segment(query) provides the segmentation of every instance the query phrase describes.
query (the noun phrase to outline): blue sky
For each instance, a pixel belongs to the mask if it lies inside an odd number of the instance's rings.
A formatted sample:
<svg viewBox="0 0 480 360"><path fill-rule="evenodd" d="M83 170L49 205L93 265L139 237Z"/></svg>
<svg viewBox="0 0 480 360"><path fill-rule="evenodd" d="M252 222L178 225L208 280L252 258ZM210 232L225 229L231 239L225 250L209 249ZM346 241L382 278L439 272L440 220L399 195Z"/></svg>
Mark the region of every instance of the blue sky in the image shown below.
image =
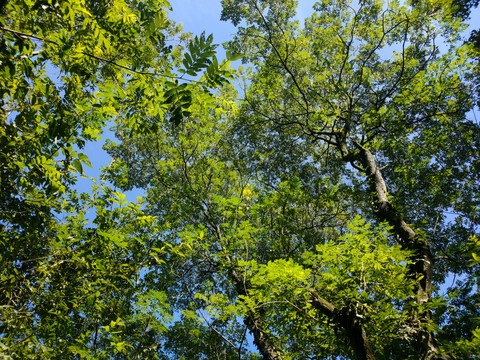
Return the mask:
<svg viewBox="0 0 480 360"><path fill-rule="evenodd" d="M221 9L222 11L220 0L170 0L173 10L169 17L175 21L183 23L184 30L195 34L199 34L204 31L208 34L213 33L216 41L221 43L231 38L235 32L235 28L229 23L220 21ZM313 6L318 0L300 0L297 13L298 19L303 19L311 14Z"/></svg>
<svg viewBox="0 0 480 360"><path fill-rule="evenodd" d="M169 0L174 10L168 15L173 20L183 24L184 31L193 33L194 35L202 33L204 30L206 34L213 34L215 43L220 44L232 38L235 33L235 28L229 23L220 21L221 7L220 0ZM84 150L92 162L93 168L85 168L86 174L98 179L100 174L100 167L108 165L111 157L101 148L104 142L103 140L98 142L88 144ZM317 0L300 0L297 14L297 18L301 21L312 13L312 8ZM83 179L79 179L77 189L81 191L90 192L90 186L94 184L89 180ZM478 28L480 17L480 10L476 9L472 14L470 22L473 26ZM136 197L141 195L141 191L138 190L127 193L127 200L134 201ZM114 135L108 131L103 134L104 137L111 137ZM219 51L219 57L221 58L223 52Z"/></svg>
<svg viewBox="0 0 480 360"><path fill-rule="evenodd" d="M221 9L222 11L220 0L169 0L172 6L173 10L169 15L170 18L178 23L182 23L184 31L193 33L195 35L201 34L204 30L207 35L213 34L214 38L214 43L220 44L232 38L235 33L235 27L230 23L220 21ZM98 178L100 174L99 168L107 165L111 158L101 148L104 142L103 140L98 142L88 144L84 150L92 162L93 168L85 168L86 174L93 177ZM313 6L318 0L299 0L298 4L297 17L301 22L313 12ZM478 24L480 19L480 9L476 9L472 13L470 21L471 26L467 33L473 28L478 28ZM78 190L88 192L92 182L84 179L79 179ZM134 201L136 196L140 195L139 191L128 194L127 200ZM103 137L112 137L112 133L104 132ZM219 48L219 61L223 57L223 53Z"/></svg>
<svg viewBox="0 0 480 360"><path fill-rule="evenodd" d="M235 33L235 27L230 23L220 21L220 17L222 8L220 0L170 0L173 10L168 17L178 23L182 23L184 31L193 33L194 35L201 34L204 30L207 35L213 34L214 38L214 43L220 44L232 38ZM100 167L108 165L111 158L102 148L104 140L87 144L83 152L87 154L93 166L92 168L84 167L86 175L99 179L100 173ZM303 19L312 13L312 8L317 0L299 0L298 19ZM93 183L90 180L80 178L76 188L80 191L90 192L90 187ZM135 201L136 196L142 195L139 191L127 192L127 200ZM102 137L107 138L113 136L112 132L105 131ZM221 59L224 53L219 49L219 59Z"/></svg>

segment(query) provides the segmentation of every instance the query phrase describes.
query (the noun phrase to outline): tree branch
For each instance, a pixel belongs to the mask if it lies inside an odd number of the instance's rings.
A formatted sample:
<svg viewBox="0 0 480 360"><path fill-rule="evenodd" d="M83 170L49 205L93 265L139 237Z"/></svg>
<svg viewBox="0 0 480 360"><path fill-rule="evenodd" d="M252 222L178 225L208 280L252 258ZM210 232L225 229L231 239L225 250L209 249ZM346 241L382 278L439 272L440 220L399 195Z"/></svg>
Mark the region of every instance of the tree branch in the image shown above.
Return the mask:
<svg viewBox="0 0 480 360"><path fill-rule="evenodd" d="M359 151L357 157L359 161L365 169L367 180L376 199L374 207L374 212L380 220L388 222L399 239L401 246L413 252L412 260L413 264L408 268L412 279L419 279L416 291L417 297L416 302L420 305L430 301L431 297L433 276L433 264L434 260L427 240L419 236L411 226L406 223L403 217L395 207L391 204L384 179L370 150L362 146L354 138L352 142ZM431 321L431 315L429 311L423 311L415 315L414 321L419 323L418 329L415 336L416 340L416 350L421 359L436 359L439 351L434 342L434 338L433 334L425 329L425 325Z"/></svg>
<svg viewBox="0 0 480 360"><path fill-rule="evenodd" d="M193 83L196 81L173 75L169 75L164 73L140 71L132 69L126 66L119 64L114 61L93 55L93 54L87 52L81 51L80 53L84 55L105 63L107 63L117 67L131 72L136 74L152 76L159 77L157 76L181 80ZM11 33L21 38L32 38L46 43L50 43L59 46L57 42L42 38L34 35L21 32L4 27L0 27L1 32L2 31Z"/></svg>
<svg viewBox="0 0 480 360"><path fill-rule="evenodd" d="M375 356L371 348L363 325L362 318L357 313L355 308L350 307L346 307L342 309L339 309L329 302L321 297L312 290L310 292L311 298L308 302L315 308L332 320L345 330L350 342L358 360L375 360Z"/></svg>

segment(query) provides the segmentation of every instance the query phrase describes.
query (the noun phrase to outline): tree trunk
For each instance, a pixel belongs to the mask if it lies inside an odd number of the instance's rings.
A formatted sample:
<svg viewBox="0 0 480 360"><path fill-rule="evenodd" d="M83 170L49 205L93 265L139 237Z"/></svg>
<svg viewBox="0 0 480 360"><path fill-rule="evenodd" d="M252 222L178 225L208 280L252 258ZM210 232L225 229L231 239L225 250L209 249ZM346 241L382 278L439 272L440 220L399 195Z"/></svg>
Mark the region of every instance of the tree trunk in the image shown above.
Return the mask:
<svg viewBox="0 0 480 360"><path fill-rule="evenodd" d="M276 348L267 332L263 329L263 321L259 315L253 312L252 312L244 318L244 322L248 329L252 334L254 338L254 343L262 356L264 360L282 360L283 358L280 352ZM228 255L224 258L227 260L230 278L234 284L238 295L247 296L249 286L245 278L237 270L235 261ZM210 223L215 233L215 235L222 246L225 246L223 239L222 232L219 226L213 223Z"/></svg>
<svg viewBox="0 0 480 360"><path fill-rule="evenodd" d="M358 316L355 309L347 307L342 309L338 309L332 304L312 292L311 291L312 298L309 303L314 307L334 321L338 325L345 330L350 342L351 347L354 351L357 360L375 360L375 356L371 348L365 331L363 325L361 317Z"/></svg>
<svg viewBox="0 0 480 360"><path fill-rule="evenodd" d="M431 297L433 273L433 257L430 251L428 241L424 238L420 237L404 220L402 216L393 206L388 199L388 195L384 179L370 150L361 146L358 142L353 141L358 150L355 158L362 165L367 176L367 181L375 198L373 211L381 221L386 221L390 224L402 247L413 252L413 263L409 270L410 274L413 279L420 279L417 284L416 291L417 299L417 306L430 301ZM412 326L415 330L415 349L419 359L434 359L438 358L438 348L435 346L433 334L429 331L425 330L425 324L429 324L431 320L431 315L429 311L424 311L413 316L412 321Z"/></svg>
<svg viewBox="0 0 480 360"><path fill-rule="evenodd" d="M247 327L254 337L254 343L262 356L264 360L281 360L283 358L272 342L268 333L263 328L263 321L260 316L252 312L252 313L245 317L244 322ZM247 285L242 276L233 268L231 270L231 276L235 284L238 295L247 295Z"/></svg>

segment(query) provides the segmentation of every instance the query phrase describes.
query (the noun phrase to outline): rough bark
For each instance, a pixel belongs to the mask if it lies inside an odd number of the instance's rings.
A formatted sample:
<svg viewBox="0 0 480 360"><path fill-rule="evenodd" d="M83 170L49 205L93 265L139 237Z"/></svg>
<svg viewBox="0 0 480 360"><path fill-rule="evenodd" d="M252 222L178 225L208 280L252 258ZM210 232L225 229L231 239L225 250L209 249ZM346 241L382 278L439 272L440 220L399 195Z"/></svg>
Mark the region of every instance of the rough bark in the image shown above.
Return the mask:
<svg viewBox="0 0 480 360"><path fill-rule="evenodd" d="M373 211L380 220L388 222L392 227L402 247L413 252L413 264L409 269L411 277L415 279L420 279L417 284L416 292L418 305L428 302L431 297L433 273L433 258L427 240L419 236L412 227L407 224L401 214L394 208L389 199L385 182L381 172L377 165L374 157L370 150L362 146L358 142L353 141L358 151L354 157L361 165L367 177L367 181L375 198ZM423 328L431 321L431 315L428 310L417 314L412 319L412 326L415 330L415 341L416 353L420 359L434 359L438 358L438 348L435 346L433 334ZM344 158L352 159L352 155Z"/></svg>
<svg viewBox="0 0 480 360"><path fill-rule="evenodd" d="M375 360L375 355L370 345L362 322L362 318L357 314L354 308L346 307L342 309L338 309L332 304L320 297L315 293L311 292L312 297L309 303L318 310L331 319L340 327L345 331L350 342L350 344L355 353L356 359L361 360Z"/></svg>
<svg viewBox="0 0 480 360"><path fill-rule="evenodd" d="M244 319L244 322L253 335L254 339L254 343L262 356L264 360L280 360L283 358L272 344L267 333L263 330L261 324L262 322L260 318L252 314Z"/></svg>

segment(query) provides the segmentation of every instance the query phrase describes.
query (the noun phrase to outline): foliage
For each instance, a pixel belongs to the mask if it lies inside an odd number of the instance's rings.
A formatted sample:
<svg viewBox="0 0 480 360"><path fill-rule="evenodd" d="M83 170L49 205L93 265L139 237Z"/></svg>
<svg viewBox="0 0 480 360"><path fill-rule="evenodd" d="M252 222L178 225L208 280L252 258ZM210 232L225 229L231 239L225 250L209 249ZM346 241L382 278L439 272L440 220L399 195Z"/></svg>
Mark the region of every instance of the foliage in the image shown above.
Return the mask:
<svg viewBox="0 0 480 360"><path fill-rule="evenodd" d="M2 327L4 352L14 358L63 358L77 355L83 358L88 355L98 359L107 358L112 354L125 352L125 347L135 348L136 353L141 353L145 341L138 331L124 334L125 330L133 326L145 329L149 326L160 332L165 328L159 321L168 319L168 306L160 293L144 289L139 285L140 271L152 260L148 254L149 234L153 229L154 219L142 213L138 205L128 204L122 195L102 186L97 188L92 195L71 195L62 211L65 217L61 222L50 221L45 230L49 235L48 254L42 257L19 260L7 267L2 274ZM141 304L156 301L154 311L143 305L132 307L132 299L137 299ZM88 211L95 211L95 219L88 221Z"/></svg>
<svg viewBox="0 0 480 360"><path fill-rule="evenodd" d="M230 52L243 54L243 61L252 63L256 69L246 73L246 92L240 107L222 112L199 108L192 112L187 123L174 129L163 127L150 137L130 138L124 135L125 121L117 122L118 144L112 142L107 149L117 161L109 173L111 180L125 188L138 187L147 190L148 211L170 226L165 236L176 256L169 260L174 277L163 282L175 312L189 310L189 316L224 335L224 340L235 349L242 349L240 316L260 354L267 359L346 357L364 359L474 357L475 350L462 351L455 342L472 337L474 328L454 326L455 308L465 306L462 316L474 315L474 294L458 282L449 291L450 296L442 297L438 290L449 272L471 279L477 268L471 268L464 256L468 235L478 231L478 126L466 117L474 101L469 76L474 70L467 47L458 43L463 24L445 7L419 3L412 7L396 2L363 1L356 5L339 1L320 1L303 28L292 19L295 3L286 1L244 1L224 1L223 18L239 26L237 36L226 46ZM225 87L226 104L235 99L235 90ZM442 40L446 47L436 46Z"/></svg>
<svg viewBox="0 0 480 360"><path fill-rule="evenodd" d="M76 194L73 190L76 180L91 163L83 150L87 142L99 140L104 129L119 113L140 107L158 122L180 123L189 112L192 91L212 99L211 90L233 76L226 61L218 65L211 36L202 35L193 39L180 33L181 29L167 18L168 2L164 0L135 1L43 0L2 1L0 12L0 103L0 177L1 329L2 353L13 358L110 358L128 354L146 358L151 357L160 333L164 331L169 308L162 293L139 285L142 268L147 267L155 257L153 233L157 232L154 219L142 213L139 206L125 203L123 196L102 185L90 195ZM153 126L132 116L129 129L138 133L150 131ZM186 61L194 54L196 63ZM181 75L182 58L186 75Z"/></svg>
<svg viewBox="0 0 480 360"><path fill-rule="evenodd" d="M227 44L227 60L217 61L212 35L185 36L166 16L167 1L18 1L7 3L2 20L2 84L3 118L0 153L2 161L2 294L1 332L2 351L13 358L292 359L474 359L478 357L478 329L471 319L478 316L478 253L475 249L479 222L479 125L468 118L476 100L473 82L476 68L470 47L460 41L464 26L449 2L346 1L326 0L317 3L302 27L294 18L296 2L285 0L224 0L222 18L238 26L238 32ZM103 184L94 188L92 195L78 194L71 187L89 160L80 152L85 143L96 138L110 121L116 136L104 146L113 159L102 175L120 190L143 189L145 202L135 205L125 201L125 196ZM245 95L239 99L230 62L240 57L253 68L239 70ZM177 36L178 46L167 45Z"/></svg>
<svg viewBox="0 0 480 360"><path fill-rule="evenodd" d="M472 58L476 60L477 70L474 75L472 81L474 82L477 93L480 93L480 50L480 29L476 27L476 23L471 24L475 27L471 32L469 37L467 41L471 46L472 50ZM452 7L454 15L464 20L471 20L473 16L472 17L472 13L476 7L477 9L480 2L477 0L452 0L451 4L447 4Z"/></svg>

